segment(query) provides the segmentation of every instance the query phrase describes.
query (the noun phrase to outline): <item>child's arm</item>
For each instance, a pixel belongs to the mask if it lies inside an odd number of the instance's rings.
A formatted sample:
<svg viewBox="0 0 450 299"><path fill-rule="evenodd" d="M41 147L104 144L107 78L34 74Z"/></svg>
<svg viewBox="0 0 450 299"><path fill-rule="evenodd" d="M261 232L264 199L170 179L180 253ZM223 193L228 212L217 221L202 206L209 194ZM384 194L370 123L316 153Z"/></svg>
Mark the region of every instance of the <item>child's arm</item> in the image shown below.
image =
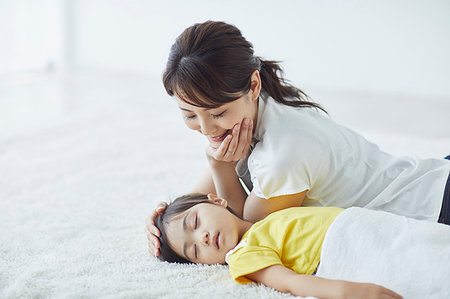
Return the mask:
<svg viewBox="0 0 450 299"><path fill-rule="evenodd" d="M302 275L295 272L288 268L281 265L273 265L253 273L247 275L248 278L256 282L258 282L282 292L290 293L297 296L312 296L320 298L372 298L399 299L403 297L390 290L374 284L362 283L357 283L339 280L332 280L310 275Z"/></svg>

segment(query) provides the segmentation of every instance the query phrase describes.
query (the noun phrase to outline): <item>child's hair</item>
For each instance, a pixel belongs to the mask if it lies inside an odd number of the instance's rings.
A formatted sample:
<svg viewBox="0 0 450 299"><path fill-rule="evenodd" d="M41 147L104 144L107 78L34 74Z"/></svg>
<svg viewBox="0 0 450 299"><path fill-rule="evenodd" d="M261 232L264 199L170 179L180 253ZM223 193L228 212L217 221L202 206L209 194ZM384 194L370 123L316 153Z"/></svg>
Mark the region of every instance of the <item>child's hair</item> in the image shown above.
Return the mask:
<svg viewBox="0 0 450 299"><path fill-rule="evenodd" d="M159 242L160 240L160 253L158 256L159 259L163 261L178 263L192 263L192 262L181 256L176 253L170 246L168 240L166 229L167 225L173 218L175 216L199 204L204 203L213 204L208 200L208 196L205 194L195 193L187 194L176 198L173 202L169 203L165 210L161 214L156 217L155 222L155 226L159 229L160 233ZM232 214L236 215L232 209L227 206L227 208Z"/></svg>
<svg viewBox="0 0 450 299"><path fill-rule="evenodd" d="M208 21L203 23L195 24L188 28L179 36L171 47L165 71L163 75L163 83L167 92L171 97L175 94L184 101L194 106L208 108L216 108L226 103L234 101L250 90L251 86L251 75L257 69L260 73L262 84L262 90L276 101L283 104L296 107L313 107L325 111L319 104L312 102L304 92L288 83L282 76L283 72L278 61L264 60L254 55L253 45L243 37L239 29L232 25L222 22Z"/></svg>

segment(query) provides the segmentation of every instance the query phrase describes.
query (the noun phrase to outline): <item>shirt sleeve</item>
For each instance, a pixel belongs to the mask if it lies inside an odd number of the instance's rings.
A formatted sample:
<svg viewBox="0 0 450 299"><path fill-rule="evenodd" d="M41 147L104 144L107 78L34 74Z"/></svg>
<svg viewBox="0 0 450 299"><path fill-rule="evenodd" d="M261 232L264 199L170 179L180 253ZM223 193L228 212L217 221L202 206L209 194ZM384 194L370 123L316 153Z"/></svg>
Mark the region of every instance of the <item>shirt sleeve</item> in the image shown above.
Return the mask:
<svg viewBox="0 0 450 299"><path fill-rule="evenodd" d="M253 184L253 192L259 197L268 199L274 197L299 193L311 189L319 178L324 175L324 166L327 162L328 156L324 147L314 136L308 135L303 135L299 134L283 135L277 134L267 135L261 144L257 144L252 154L249 158L249 167Z"/></svg>
<svg viewBox="0 0 450 299"><path fill-rule="evenodd" d="M286 158L282 159L271 160L263 159L253 159L251 175L252 173L253 191L259 197L267 199L274 197L299 193L311 188L307 180L307 175L305 172L305 168L295 161L290 161ZM295 163L296 167L288 165L284 162Z"/></svg>
<svg viewBox="0 0 450 299"><path fill-rule="evenodd" d="M281 260L277 252L270 248L264 247L246 246L229 257L229 268L230 274L233 279L239 283L245 284L253 281L245 277L247 275L258 271L273 265L282 265Z"/></svg>

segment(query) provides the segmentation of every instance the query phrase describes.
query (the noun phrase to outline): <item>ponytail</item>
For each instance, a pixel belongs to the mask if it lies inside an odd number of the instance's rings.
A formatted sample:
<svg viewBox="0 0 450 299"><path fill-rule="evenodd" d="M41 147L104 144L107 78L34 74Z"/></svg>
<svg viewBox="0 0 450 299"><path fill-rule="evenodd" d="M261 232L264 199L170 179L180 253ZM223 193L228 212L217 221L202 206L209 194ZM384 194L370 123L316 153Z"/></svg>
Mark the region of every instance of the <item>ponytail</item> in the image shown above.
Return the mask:
<svg viewBox="0 0 450 299"><path fill-rule="evenodd" d="M321 110L326 113L326 110L318 104L311 101L308 95L301 90L290 84L283 77L283 71L278 61L264 60L258 57L261 63L260 66L260 75L262 83L262 90L265 92L276 101L282 104L294 107L312 107Z"/></svg>

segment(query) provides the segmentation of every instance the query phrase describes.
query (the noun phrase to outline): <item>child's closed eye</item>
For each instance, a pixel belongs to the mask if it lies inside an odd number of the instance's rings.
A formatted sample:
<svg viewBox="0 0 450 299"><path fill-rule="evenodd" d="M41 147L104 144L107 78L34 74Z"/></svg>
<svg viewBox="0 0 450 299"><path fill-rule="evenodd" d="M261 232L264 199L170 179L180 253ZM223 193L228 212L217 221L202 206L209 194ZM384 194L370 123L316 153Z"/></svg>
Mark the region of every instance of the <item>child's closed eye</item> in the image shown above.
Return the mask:
<svg viewBox="0 0 450 299"><path fill-rule="evenodd" d="M198 216L196 213L194 220L194 229L197 229L198 225ZM194 256L196 260L198 257L197 245L195 243L194 246Z"/></svg>

